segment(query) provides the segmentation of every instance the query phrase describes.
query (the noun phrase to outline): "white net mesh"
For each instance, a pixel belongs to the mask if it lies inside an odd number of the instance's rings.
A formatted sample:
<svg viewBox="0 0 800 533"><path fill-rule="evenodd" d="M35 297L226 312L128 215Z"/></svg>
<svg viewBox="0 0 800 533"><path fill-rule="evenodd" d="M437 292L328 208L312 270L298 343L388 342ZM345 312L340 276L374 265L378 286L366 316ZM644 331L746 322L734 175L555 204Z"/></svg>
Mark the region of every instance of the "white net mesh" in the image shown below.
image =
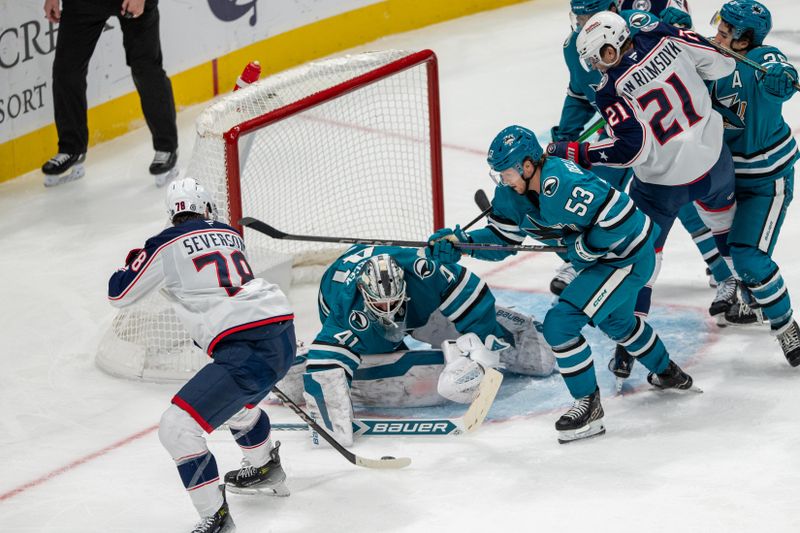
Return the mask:
<svg viewBox="0 0 800 533"><path fill-rule="evenodd" d="M404 51L383 51L318 61L271 76L211 104L197 120L195 146L186 174L199 180L211 192L223 221L237 223L238 214L255 217L287 233L328 236L424 240L434 227L434 183L442 178L432 171L433 152L439 148L431 138L428 73L425 63L393 70L396 62L411 55ZM139 303L121 311L99 345L97 365L115 375L152 381L185 380L209 359L194 346L167 302L157 291ZM249 263L268 280L284 265L295 264L294 272L318 273L345 248L339 245L273 239L245 228ZM277 110L294 109L313 99L315 105L253 131L246 131L238 140L239 174L227 167L224 134L234 127ZM387 69L392 74L370 83L357 82L340 96L329 95L335 87L377 70ZM241 198L229 196L229 180L239 183Z"/></svg>

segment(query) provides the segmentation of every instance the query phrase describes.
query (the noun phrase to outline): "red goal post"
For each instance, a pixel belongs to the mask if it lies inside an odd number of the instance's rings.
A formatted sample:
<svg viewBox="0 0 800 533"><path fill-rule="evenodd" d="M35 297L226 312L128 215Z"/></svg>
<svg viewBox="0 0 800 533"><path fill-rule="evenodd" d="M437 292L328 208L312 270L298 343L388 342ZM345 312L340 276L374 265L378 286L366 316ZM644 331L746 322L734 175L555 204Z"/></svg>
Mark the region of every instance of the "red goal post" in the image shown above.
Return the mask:
<svg viewBox="0 0 800 533"><path fill-rule="evenodd" d="M185 174L198 180L208 189L218 207L220 219L242 230L238 223L242 215L257 217L287 233L393 239L422 240L444 223L439 95L436 54L429 50L415 52L388 50L319 60L273 75L213 101L196 120L195 146ZM96 362L103 370L118 376L147 381L183 381L210 360L193 343L164 298L156 291L139 302L118 312L98 348ZM317 274L345 248L340 245L276 240L246 228L243 234L249 259L255 273L277 283L283 272L311 271ZM301 278L319 281L314 274Z"/></svg>

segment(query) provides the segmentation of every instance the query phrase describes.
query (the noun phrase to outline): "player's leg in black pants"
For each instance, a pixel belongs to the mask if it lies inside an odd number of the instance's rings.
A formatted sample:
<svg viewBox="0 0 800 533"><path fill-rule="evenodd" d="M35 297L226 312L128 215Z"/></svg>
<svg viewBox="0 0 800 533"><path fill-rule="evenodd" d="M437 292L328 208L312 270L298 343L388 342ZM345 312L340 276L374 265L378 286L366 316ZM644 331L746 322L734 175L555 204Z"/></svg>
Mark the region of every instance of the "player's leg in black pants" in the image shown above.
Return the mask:
<svg viewBox="0 0 800 533"><path fill-rule="evenodd" d="M177 151L178 141L175 107L171 83L164 70L159 32L160 18L156 2L147 1L144 13L140 17L133 19L119 18L122 31L127 64L131 69L133 81L138 91L144 116L152 137L154 150L168 152Z"/></svg>
<svg viewBox="0 0 800 533"><path fill-rule="evenodd" d="M54 115L58 136L58 151L62 153L76 154L85 153L88 145L87 108L87 95L86 97L88 65L104 26L105 22L110 15L109 8L101 3L76 0L64 0L59 27L52 73L53 82Z"/></svg>

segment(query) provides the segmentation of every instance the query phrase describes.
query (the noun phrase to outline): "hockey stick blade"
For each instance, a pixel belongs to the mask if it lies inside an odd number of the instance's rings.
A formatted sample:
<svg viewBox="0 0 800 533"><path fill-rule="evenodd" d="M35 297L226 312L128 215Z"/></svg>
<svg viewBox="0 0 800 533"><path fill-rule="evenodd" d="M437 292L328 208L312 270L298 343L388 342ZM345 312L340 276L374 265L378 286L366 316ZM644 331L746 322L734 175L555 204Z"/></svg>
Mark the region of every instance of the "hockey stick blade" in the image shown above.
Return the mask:
<svg viewBox="0 0 800 533"><path fill-rule="evenodd" d="M464 427L466 432L470 432L475 430L481 426L491 407L492 406L503 380L503 375L499 372L491 368L487 368L483 379L481 382L478 395L464 415L463 420Z"/></svg>
<svg viewBox="0 0 800 533"><path fill-rule="evenodd" d="M477 206L481 209L481 213L474 219L464 226L461 230L465 231L481 220L491 212L492 208L491 204L486 194L482 189L478 189L475 193L474 200Z"/></svg>
<svg viewBox="0 0 800 533"><path fill-rule="evenodd" d="M277 387L273 387L272 391L277 397L306 423L312 429L350 462L355 465L367 468L380 469L399 469L410 465L412 459L405 457L401 457L397 458L389 456L385 456L380 459L372 459L359 456L346 449L340 444L323 428L316 423L313 418L296 404Z"/></svg>
<svg viewBox="0 0 800 533"><path fill-rule="evenodd" d="M345 244L359 244L377 246L397 246L423 248L429 246L429 241L417 241L374 239L370 239L347 237L338 237L316 236L289 234L281 231L261 221L251 217L244 217L239 220L239 224L278 239ZM468 250L510 251L523 252L566 252L566 247L538 245L499 245L488 243L454 243L457 247Z"/></svg>

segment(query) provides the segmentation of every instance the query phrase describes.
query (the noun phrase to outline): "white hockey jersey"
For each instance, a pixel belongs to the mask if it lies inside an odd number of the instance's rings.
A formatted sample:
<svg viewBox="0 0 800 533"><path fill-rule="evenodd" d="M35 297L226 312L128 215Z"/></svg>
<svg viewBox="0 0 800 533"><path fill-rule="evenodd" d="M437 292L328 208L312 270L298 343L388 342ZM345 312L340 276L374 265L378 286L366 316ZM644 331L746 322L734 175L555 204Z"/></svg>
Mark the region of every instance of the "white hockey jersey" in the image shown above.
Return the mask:
<svg viewBox="0 0 800 533"><path fill-rule="evenodd" d="M146 294L163 284L162 294L173 303L177 315L193 340L210 356L219 341L229 334L277 322L293 319L290 303L278 286L254 277L245 255L245 246L240 234L226 224L209 220L193 220L165 230L148 240L142 250L130 264L114 273L109 281L108 298L112 305L119 307L130 305Z"/></svg>
<svg viewBox="0 0 800 533"><path fill-rule="evenodd" d="M626 54L619 65L608 71L599 84L596 95L596 105L606 121L610 138L590 145L588 154L592 164L633 168L637 178L643 182L672 186L690 183L705 175L718 160L723 143L723 124L721 116L714 110L704 80L715 80L728 75L735 69L735 62L704 43L694 32L680 29L661 23L644 13L636 13L630 20L631 26L638 25L633 41L634 49Z"/></svg>

